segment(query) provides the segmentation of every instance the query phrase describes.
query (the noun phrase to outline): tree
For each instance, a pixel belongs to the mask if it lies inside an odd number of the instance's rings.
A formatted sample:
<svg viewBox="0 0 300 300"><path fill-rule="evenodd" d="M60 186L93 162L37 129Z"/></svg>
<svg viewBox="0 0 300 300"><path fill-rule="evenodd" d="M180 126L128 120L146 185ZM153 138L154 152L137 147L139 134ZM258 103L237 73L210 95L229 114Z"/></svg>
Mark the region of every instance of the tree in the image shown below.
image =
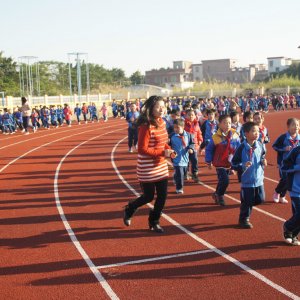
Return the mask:
<svg viewBox="0 0 300 300"><path fill-rule="evenodd" d="M142 75L140 71L138 71L134 72L130 77L130 81L133 83L131 84L140 84L144 83L144 79L145 77L146 76Z"/></svg>
<svg viewBox="0 0 300 300"><path fill-rule="evenodd" d="M11 57L7 58L3 56L3 52L1 50L0 55L0 91L4 91L6 95L15 95L15 96L19 94L19 79L17 71L17 66L16 61L15 63Z"/></svg>

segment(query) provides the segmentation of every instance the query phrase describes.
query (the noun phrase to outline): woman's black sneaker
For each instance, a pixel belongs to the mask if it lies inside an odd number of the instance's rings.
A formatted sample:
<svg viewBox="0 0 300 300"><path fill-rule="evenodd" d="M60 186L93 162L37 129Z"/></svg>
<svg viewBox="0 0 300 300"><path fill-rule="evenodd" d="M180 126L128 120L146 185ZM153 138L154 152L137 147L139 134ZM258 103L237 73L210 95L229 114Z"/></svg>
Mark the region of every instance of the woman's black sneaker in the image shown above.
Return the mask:
<svg viewBox="0 0 300 300"><path fill-rule="evenodd" d="M238 225L239 225L240 228L245 229L252 229L253 227L254 226L250 223L249 219L243 219L245 220L240 220Z"/></svg>
<svg viewBox="0 0 300 300"><path fill-rule="evenodd" d="M135 212L136 210L133 209L128 206L130 205L126 205L124 210L123 221L126 226L130 226L131 222L131 218Z"/></svg>

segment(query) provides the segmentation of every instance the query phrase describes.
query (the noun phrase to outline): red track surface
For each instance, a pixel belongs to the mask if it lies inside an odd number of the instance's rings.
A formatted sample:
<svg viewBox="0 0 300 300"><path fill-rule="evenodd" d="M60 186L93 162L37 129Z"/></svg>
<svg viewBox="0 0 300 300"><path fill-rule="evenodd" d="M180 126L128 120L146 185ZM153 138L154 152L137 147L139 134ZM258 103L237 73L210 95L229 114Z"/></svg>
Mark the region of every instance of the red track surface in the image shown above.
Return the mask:
<svg viewBox="0 0 300 300"><path fill-rule="evenodd" d="M228 195L235 199L227 199L227 206L222 208L213 204L209 187L191 183L186 183L184 196L176 196L174 186L170 182L169 195L165 211L172 223L162 217L161 223L167 233L158 236L147 229L148 207L141 208L135 216L130 227L126 229L122 222L122 207L135 196L121 180L112 165L111 154L114 148L113 160L120 174L132 188L139 192L135 171L136 154L127 153L127 139L117 144L126 134L126 123L121 120L111 120L107 123L91 124L40 132L26 136L1 137L0 150L1 159L0 212L0 275L1 299L110 299L235 299L284 299L289 298L300 299L300 247L291 247L282 243L282 220L290 217L291 205L272 204L272 196L278 175L275 153L269 147L267 157L269 163L265 183L267 202L259 208L271 215L254 210L251 220L255 227L251 230L241 230L236 227L239 211L239 189L236 177L232 177ZM286 129L286 119L293 116L300 118L300 111L267 114L265 123L269 129L272 141ZM205 250L210 250L203 253L120 266L106 267L96 270L100 266ZM214 189L216 183L215 171L209 171L201 164L201 181Z"/></svg>

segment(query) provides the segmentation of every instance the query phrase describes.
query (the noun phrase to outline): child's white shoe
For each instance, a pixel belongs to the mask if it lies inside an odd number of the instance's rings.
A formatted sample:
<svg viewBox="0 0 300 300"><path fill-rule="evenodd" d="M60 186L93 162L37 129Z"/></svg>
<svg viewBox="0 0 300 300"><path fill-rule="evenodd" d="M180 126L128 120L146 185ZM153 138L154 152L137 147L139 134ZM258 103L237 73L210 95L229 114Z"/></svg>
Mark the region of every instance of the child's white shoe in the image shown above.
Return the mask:
<svg viewBox="0 0 300 300"><path fill-rule="evenodd" d="M176 193L179 194L183 194L183 192L184 194L183 189L176 190Z"/></svg>
<svg viewBox="0 0 300 300"><path fill-rule="evenodd" d="M279 201L280 195L278 193L274 192L273 196L273 200L275 203L279 203Z"/></svg>
<svg viewBox="0 0 300 300"><path fill-rule="evenodd" d="M284 197L280 197L279 201L284 204L287 204L288 202L288 200Z"/></svg>

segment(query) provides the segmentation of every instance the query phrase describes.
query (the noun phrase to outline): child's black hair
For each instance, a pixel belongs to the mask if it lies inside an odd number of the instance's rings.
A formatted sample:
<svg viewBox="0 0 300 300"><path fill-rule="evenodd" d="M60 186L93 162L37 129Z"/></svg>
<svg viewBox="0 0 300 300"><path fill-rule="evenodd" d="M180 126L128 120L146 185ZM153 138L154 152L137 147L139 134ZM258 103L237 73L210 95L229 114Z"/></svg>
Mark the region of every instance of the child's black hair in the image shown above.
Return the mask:
<svg viewBox="0 0 300 300"><path fill-rule="evenodd" d="M235 118L234 117L238 115L238 112L236 111L231 111L230 114L231 119Z"/></svg>
<svg viewBox="0 0 300 300"><path fill-rule="evenodd" d="M243 126L244 133L245 132L247 133L251 131L251 129L255 126L259 126L253 122L246 122Z"/></svg>
<svg viewBox="0 0 300 300"><path fill-rule="evenodd" d="M181 111L178 109L172 109L170 113L171 114L177 114Z"/></svg>
<svg viewBox="0 0 300 300"><path fill-rule="evenodd" d="M253 118L253 113L249 111L248 111L244 113L243 116L243 121L246 122L246 119L252 116Z"/></svg>
<svg viewBox="0 0 300 300"><path fill-rule="evenodd" d="M176 119L175 121L174 119L173 125L177 125L181 127L184 127L185 123L183 119Z"/></svg>
<svg viewBox="0 0 300 300"><path fill-rule="evenodd" d="M226 115L220 115L219 118L219 122L220 124L223 120L228 118L231 119L230 115L224 114Z"/></svg>
<svg viewBox="0 0 300 300"><path fill-rule="evenodd" d="M289 126L294 123L298 122L300 121L296 118L289 118L287 121L287 126Z"/></svg>
<svg viewBox="0 0 300 300"><path fill-rule="evenodd" d="M211 113L216 114L216 110L214 109L207 109L206 112L207 116L209 114L213 114Z"/></svg>

